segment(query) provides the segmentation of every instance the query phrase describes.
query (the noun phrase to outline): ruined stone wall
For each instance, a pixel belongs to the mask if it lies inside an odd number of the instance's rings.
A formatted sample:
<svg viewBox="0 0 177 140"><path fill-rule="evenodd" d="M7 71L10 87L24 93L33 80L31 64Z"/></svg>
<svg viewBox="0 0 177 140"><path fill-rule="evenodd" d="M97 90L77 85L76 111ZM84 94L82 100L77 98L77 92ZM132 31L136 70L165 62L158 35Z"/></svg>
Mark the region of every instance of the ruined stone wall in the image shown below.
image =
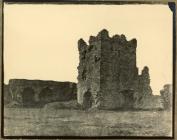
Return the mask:
<svg viewBox="0 0 177 140"><path fill-rule="evenodd" d="M8 84L10 95L12 96L12 100L16 101L24 105L35 105L36 103L40 103L44 104L49 102L58 101L66 101L74 99L76 99L76 94L77 90L76 85L75 83L67 82L61 82L49 81L35 80L17 79L11 79L9 82L9 86Z"/></svg>
<svg viewBox="0 0 177 140"><path fill-rule="evenodd" d="M4 95L3 93L4 97L4 103L5 105L10 103L12 100L12 98L9 91L9 86L5 84L4 85L3 91Z"/></svg>
<svg viewBox="0 0 177 140"><path fill-rule="evenodd" d="M108 31L104 29L104 30L100 31L97 36L91 36L89 42L89 46L81 39L79 40L78 45L80 61L78 68L78 83L77 87L78 91L78 103L83 104L84 98L84 93L90 93L91 95L90 99L92 103L91 107L99 107L105 109L111 109L134 106L134 99L138 101L145 95L152 95L152 91L150 85L150 79L148 66L144 68L141 75L138 75L138 69L136 65L136 52L137 42L135 38L127 42L125 35L115 35L112 37L110 37Z"/></svg>
<svg viewBox="0 0 177 140"><path fill-rule="evenodd" d="M148 105L150 101L149 99L153 99L154 97L152 93L152 89L151 88L150 83L149 68L146 66L145 66L142 71L140 75L138 75L137 79L134 84L135 93L134 94L134 108L138 108L136 109L141 108L141 110L144 105L145 103L147 107L147 103Z"/></svg>

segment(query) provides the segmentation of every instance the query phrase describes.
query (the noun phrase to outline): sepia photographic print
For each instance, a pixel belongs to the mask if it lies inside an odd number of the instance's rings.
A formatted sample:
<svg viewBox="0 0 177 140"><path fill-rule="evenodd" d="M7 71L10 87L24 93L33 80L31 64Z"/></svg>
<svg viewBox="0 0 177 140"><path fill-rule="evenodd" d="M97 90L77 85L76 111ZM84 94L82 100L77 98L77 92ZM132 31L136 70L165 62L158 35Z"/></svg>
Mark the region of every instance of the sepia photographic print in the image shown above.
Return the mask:
<svg viewBox="0 0 177 140"><path fill-rule="evenodd" d="M19 1L13 2L9 0L3 2L3 50L2 105L2 136L5 138L12 138L17 139L24 138L28 139L33 138L123 138L174 138L175 71L176 39L175 17L176 11L174 2L155 3L147 2L94 1L46 2L21 2Z"/></svg>

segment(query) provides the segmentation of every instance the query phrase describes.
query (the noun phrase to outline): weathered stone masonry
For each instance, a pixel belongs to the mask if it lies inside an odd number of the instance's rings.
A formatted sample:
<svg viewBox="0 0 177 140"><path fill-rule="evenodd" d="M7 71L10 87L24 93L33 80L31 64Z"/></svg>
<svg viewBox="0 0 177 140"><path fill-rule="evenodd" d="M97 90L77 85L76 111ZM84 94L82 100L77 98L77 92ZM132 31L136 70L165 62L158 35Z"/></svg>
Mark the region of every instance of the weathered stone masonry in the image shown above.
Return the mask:
<svg viewBox="0 0 177 140"><path fill-rule="evenodd" d="M100 32L99 32L97 36L90 36L90 37L88 46L85 41L81 38L78 42L79 58L80 60L78 68L78 75L77 94L78 103L82 105L87 108L95 107L100 108L106 109L125 108L130 108L138 106L139 103L144 97L152 95L152 91L150 86L150 82L149 71L148 67L144 67L142 71L141 75L138 75L138 69L136 65L136 52L137 42L135 38L127 42L125 35L114 35L113 37L109 37L108 31L104 29Z"/></svg>
<svg viewBox="0 0 177 140"><path fill-rule="evenodd" d="M12 99L13 100L23 105L35 105L39 103L45 104L50 102L61 101L67 101L76 99L76 94L77 90L76 87L76 83L68 82L63 82L49 81L35 80L17 79L13 79L9 80L8 88L8 92L5 93L9 95L10 95Z"/></svg>

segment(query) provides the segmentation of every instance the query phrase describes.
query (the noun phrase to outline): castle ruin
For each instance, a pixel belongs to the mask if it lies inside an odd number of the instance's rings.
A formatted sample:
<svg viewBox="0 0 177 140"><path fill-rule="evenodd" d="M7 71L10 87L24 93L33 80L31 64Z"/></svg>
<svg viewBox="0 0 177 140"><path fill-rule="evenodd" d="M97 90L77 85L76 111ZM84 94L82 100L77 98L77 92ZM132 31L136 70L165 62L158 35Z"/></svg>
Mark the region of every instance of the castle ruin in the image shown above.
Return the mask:
<svg viewBox="0 0 177 140"><path fill-rule="evenodd" d="M16 101L20 104L24 106L32 106L43 105L47 103L59 101L67 101L76 99L76 94L77 90L76 87L76 83L68 82L63 82L49 81L37 80L17 79L10 79L8 85L5 85L5 92L4 96L6 100L4 101L8 102L11 100Z"/></svg>
<svg viewBox="0 0 177 140"><path fill-rule="evenodd" d="M109 37L109 34L107 30L103 29L103 30L99 32L97 36L90 36L89 45L82 39L78 40L79 60L80 60L78 68L77 100L79 104L80 104L85 108L92 108L94 107L102 109L132 108L136 108L143 98L147 96L152 96L152 91L150 85L150 80L149 71L148 67L145 66L140 75L139 74L138 69L136 63L136 54L137 40L133 39L127 42L125 35L114 35L113 37Z"/></svg>

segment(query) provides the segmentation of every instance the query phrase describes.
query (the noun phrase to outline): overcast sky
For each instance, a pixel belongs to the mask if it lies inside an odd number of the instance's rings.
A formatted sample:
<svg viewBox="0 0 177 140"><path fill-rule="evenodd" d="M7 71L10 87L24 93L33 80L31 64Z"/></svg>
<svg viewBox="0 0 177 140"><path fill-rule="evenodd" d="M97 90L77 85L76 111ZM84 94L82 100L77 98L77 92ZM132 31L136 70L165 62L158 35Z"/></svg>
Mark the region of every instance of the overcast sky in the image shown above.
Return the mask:
<svg viewBox="0 0 177 140"><path fill-rule="evenodd" d="M117 34L124 34L128 40L135 38L137 39L137 64L140 73L144 66L148 66L150 70L151 85L154 94L159 94L159 90L162 89L164 84L172 83L172 13L167 5L89 5L60 5L38 4L34 5L30 4L8 4L10 5L4 4L4 49L5 83L8 83L8 80L14 78L39 79L45 80L68 81L77 82L77 74L78 76L77 68L79 60L79 56L77 48L77 42L81 37L86 41L88 41L90 35L95 35L105 27L109 32L110 36Z"/></svg>

